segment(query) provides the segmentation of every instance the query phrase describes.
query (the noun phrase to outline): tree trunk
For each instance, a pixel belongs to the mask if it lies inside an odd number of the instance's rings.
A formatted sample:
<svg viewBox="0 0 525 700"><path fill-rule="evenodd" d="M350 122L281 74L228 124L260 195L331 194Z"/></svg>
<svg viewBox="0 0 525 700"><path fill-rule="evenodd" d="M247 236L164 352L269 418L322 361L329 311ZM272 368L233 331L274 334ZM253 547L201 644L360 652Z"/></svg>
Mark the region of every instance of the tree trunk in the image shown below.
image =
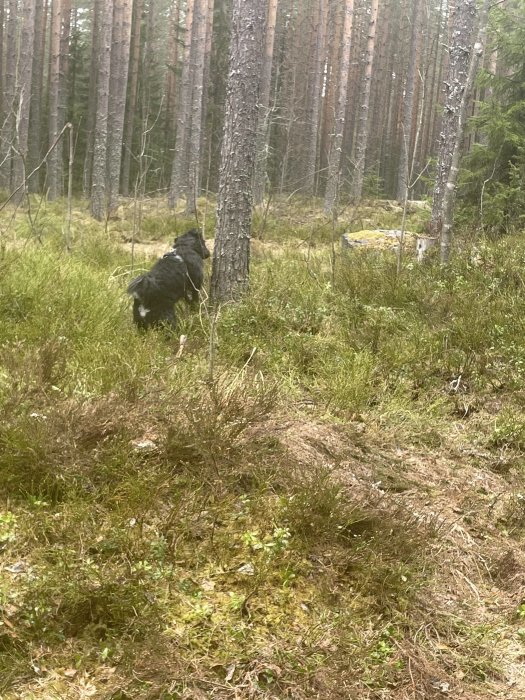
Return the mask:
<svg viewBox="0 0 525 700"><path fill-rule="evenodd" d="M195 0L193 27L193 45L192 52L194 60L191 70L192 74L191 123L188 150L188 179L186 197L186 215L191 217L196 211L196 205L197 199L200 194L200 187L202 124L202 114L204 91L204 75L206 40L208 0Z"/></svg>
<svg viewBox="0 0 525 700"><path fill-rule="evenodd" d="M442 222L441 235L441 262L446 265L449 261L452 241L453 215L456 188L459 172L460 161L467 117L467 110L474 86L475 79L480 58L482 56L489 10L489 0L485 0L480 12L477 39L474 46L470 48L468 71L462 93L457 119L456 131L447 179L442 200L442 209L440 213L435 213L433 204L432 218ZM456 34L457 39L463 43L466 34Z"/></svg>
<svg viewBox="0 0 525 700"><path fill-rule="evenodd" d="M168 203L171 208L175 207L184 189L187 173L187 158L189 125L191 114L190 110L192 90L190 63L191 58L193 31L193 20L195 0L188 0L186 14L184 55L181 79L181 87L177 119L177 128L171 182L168 197Z"/></svg>
<svg viewBox="0 0 525 700"><path fill-rule="evenodd" d="M362 92L360 102L360 109L359 122L356 141L356 157L351 189L351 201L356 202L361 198L363 186L365 167L365 162L368 139L369 123L369 107L371 87L372 70L374 58L376 30L378 11L378 0L372 0L369 25L366 55L366 64L364 76Z"/></svg>
<svg viewBox="0 0 525 700"><path fill-rule="evenodd" d="M141 54L141 35L143 6L144 0L135 0L133 4L132 34L130 52L128 98L127 108L125 113L124 134L123 139L122 190L123 196L128 196L130 189L131 159L133 148L133 139L135 120L135 114L137 109L138 99L138 89Z"/></svg>
<svg viewBox="0 0 525 700"><path fill-rule="evenodd" d="M2 123L4 115L4 100L5 78L5 66L4 47L5 25L5 4L4 0L0 0L0 123Z"/></svg>
<svg viewBox="0 0 525 700"><path fill-rule="evenodd" d="M48 4L47 0L43 3L36 2L34 50L32 72L32 92L29 131L31 137L29 141L28 162L28 171L30 172L39 164L42 153L42 131L41 127L42 117L43 88L45 41L47 22L47 12ZM38 172L28 182L29 191L34 193L40 191L40 177Z"/></svg>
<svg viewBox="0 0 525 700"><path fill-rule="evenodd" d="M429 57L429 62L432 66L426 92L425 108L423 115L423 124L421 148L421 163L425 164L433 150L433 141L435 116L438 111L436 108L439 104L439 94L438 85L440 85L443 56L442 46L445 23L444 19L445 15L445 0L441 0L438 12L438 21L435 30L434 45Z"/></svg>
<svg viewBox="0 0 525 700"><path fill-rule="evenodd" d="M442 227L443 201L446 185L449 175L454 147L458 134L458 121L468 73L475 26L477 17L476 0L463 0L457 4L451 19L451 42L449 50L447 75L445 81L445 102L439 139L439 151L435 184L433 194L433 202L431 220L431 227L432 235L439 237Z"/></svg>
<svg viewBox="0 0 525 700"><path fill-rule="evenodd" d="M346 116L350 61L351 42L354 8L354 0L346 0L342 39L343 43L338 80L338 90L334 133L330 147L328 162L328 176L324 201L324 209L326 214L332 213L336 204L337 194L339 185L342 156L342 149Z"/></svg>
<svg viewBox="0 0 525 700"><path fill-rule="evenodd" d="M108 122L108 211L112 212L117 208L118 202L122 155L124 120L130 47L132 0L114 0L114 18L111 54L111 65L110 90L111 100L109 105Z"/></svg>
<svg viewBox="0 0 525 700"><path fill-rule="evenodd" d="M417 64L418 46L421 29L421 0L414 0L411 21L411 32L408 68L404 92L400 158L398 172L397 200L404 203L409 185L410 171L410 162L413 155L410 150L412 138L412 128L414 113L414 100L415 84L419 77L417 73Z"/></svg>
<svg viewBox="0 0 525 700"><path fill-rule="evenodd" d="M201 119L202 123L201 154L200 153L201 166L201 170L199 174L200 180L203 177L205 157L207 161L205 186L208 188L210 174L211 160L211 151L213 134L211 129L207 128L208 109L211 99L210 69L213 44L213 28L214 22L215 0L208 0L205 53L204 64L204 72L203 83L204 87L202 111Z"/></svg>
<svg viewBox="0 0 525 700"><path fill-rule="evenodd" d="M0 188L10 192L11 184L12 155L15 137L16 109L15 101L16 91L17 26L17 18L18 4L17 0L9 0L9 13L7 23L6 61L4 105L5 112L0 132Z"/></svg>
<svg viewBox="0 0 525 700"><path fill-rule="evenodd" d="M108 118L110 75L110 68L113 16L113 0L104 0L104 4L101 17L100 32L100 49L97 76L97 102L94 141L93 170L93 175L91 193L91 212L94 218L102 221L107 213L107 158L108 136Z"/></svg>
<svg viewBox="0 0 525 700"><path fill-rule="evenodd" d="M310 106L308 111L306 127L307 131L306 172L305 171L304 189L305 193L311 196L315 194L315 189L317 170L317 161L320 132L319 126L321 110L322 83L325 64L325 41L328 4L328 0L318 0L318 14L316 19L317 31L312 69L313 77L310 90Z"/></svg>
<svg viewBox="0 0 525 700"><path fill-rule="evenodd" d="M270 96L274 46L278 0L269 0L266 28L264 55L259 101L258 130L256 153L256 162L254 180L254 204L261 204L264 199L266 176L270 123Z"/></svg>
<svg viewBox="0 0 525 700"><path fill-rule="evenodd" d="M87 112L86 121L86 132L87 136L83 175L83 192L86 199L90 196L92 185L93 157L94 149L97 100L97 81L99 62L100 36L100 29L103 0L94 0L92 20L91 43L91 54Z"/></svg>
<svg viewBox="0 0 525 700"><path fill-rule="evenodd" d="M457 5L451 18L451 42L449 50L447 75L445 81L445 101L439 138L439 150L432 202L432 212L430 224L432 235L437 238L441 238L443 207L443 200L450 169L454 147L458 134L458 123L462 100L465 91L472 47L474 30L476 19L476 0L464 0Z"/></svg>
<svg viewBox="0 0 525 700"><path fill-rule="evenodd" d="M323 178L327 182L328 162L332 135L335 127L336 109L336 94L337 84L340 68L340 57L342 45L343 14L338 2L331 2L328 23L326 70L326 93L323 106L321 149L320 167Z"/></svg>
<svg viewBox="0 0 525 700"><path fill-rule="evenodd" d="M249 281L249 266L254 172L257 131L258 101L262 45L266 13L260 0L233 0L232 29L224 134L221 155L220 178L217 208L217 227L214 248L210 297L213 303L217 304L237 299L246 291Z"/></svg>
<svg viewBox="0 0 525 700"><path fill-rule="evenodd" d="M167 67L165 79L165 92L166 98L164 128L164 150L167 155L171 148L175 138L176 128L176 116L177 96L179 53L179 33L180 11L180 4L179 0L174 0L171 5L170 9L167 57Z"/></svg>
<svg viewBox="0 0 525 700"><path fill-rule="evenodd" d="M48 145L54 144L60 130L59 125L59 102L60 80L60 49L61 27L61 0L52 0L51 9L51 29L49 53L49 72L48 127ZM54 200L62 194L62 182L61 161L62 151L58 143L56 147L49 155L47 163L47 183L49 200Z"/></svg>
<svg viewBox="0 0 525 700"><path fill-rule="evenodd" d="M31 99L32 65L35 23L35 0L23 0L22 7L22 22L18 55L18 72L17 101L18 105L17 114L16 154L13 161L13 189L21 187L16 196L15 201L20 201L24 196L27 184L25 182L28 147L29 120Z"/></svg>

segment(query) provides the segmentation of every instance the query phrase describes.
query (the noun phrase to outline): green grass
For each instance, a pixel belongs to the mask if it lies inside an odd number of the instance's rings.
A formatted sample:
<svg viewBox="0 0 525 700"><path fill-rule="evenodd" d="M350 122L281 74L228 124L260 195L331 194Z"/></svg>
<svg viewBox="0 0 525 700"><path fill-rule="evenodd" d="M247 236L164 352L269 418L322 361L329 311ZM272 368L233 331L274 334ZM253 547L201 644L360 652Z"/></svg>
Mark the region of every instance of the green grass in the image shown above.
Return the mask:
<svg viewBox="0 0 525 700"><path fill-rule="evenodd" d="M413 508L389 495L413 489L413 476L396 448L443 451L450 447L452 423L475 444L493 451L511 451L519 462L524 442L522 387L525 368L523 269L525 245L515 238L460 252L448 270L408 261L399 278L390 252L358 251L338 257L333 285L330 264L331 229L318 212L297 221L292 207L285 223L278 214L271 212L263 241L273 244L253 255L250 294L239 304L222 308L218 321L215 376L209 379L208 317L180 309L180 331L190 337L182 356L177 358L178 338L160 333L138 334L134 330L125 289L131 273L129 255L116 241L131 222L111 223L107 233L92 223L75 239L71 256L64 253L58 204L48 208L43 244L9 245L0 263L0 491L0 694L6 698L75 698L90 683L97 697L146 700L216 695L221 698L394 697L412 675L430 692L434 669L415 662L414 639L421 655L434 653L432 629L421 643L418 636L428 620L427 603L440 579L441 535L439 513L423 518L418 512L437 486L427 488ZM446 664L475 684L499 675L491 650L495 630L481 619L470 625L457 620L454 630L445 618L437 620L435 638L468 650L448 655ZM148 210L141 239L168 241L185 227L184 218ZM521 538L522 498L514 498L500 517L499 528ZM462 413L465 402L474 407L499 401L507 408L497 417ZM301 457L286 436L296 423L294 437L312 458ZM26 221L19 219L17 236L30 236Z"/></svg>

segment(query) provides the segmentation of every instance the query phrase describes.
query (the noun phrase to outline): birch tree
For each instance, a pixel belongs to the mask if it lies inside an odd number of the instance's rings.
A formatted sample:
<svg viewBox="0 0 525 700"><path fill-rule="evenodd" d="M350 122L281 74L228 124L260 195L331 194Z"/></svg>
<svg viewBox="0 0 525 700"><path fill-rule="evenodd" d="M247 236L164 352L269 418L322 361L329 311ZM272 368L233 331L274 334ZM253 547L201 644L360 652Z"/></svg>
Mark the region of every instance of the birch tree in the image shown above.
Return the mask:
<svg viewBox="0 0 525 700"><path fill-rule="evenodd" d="M266 13L260 0L233 0L232 19L232 32L224 130L221 154L220 174L217 210L217 226L213 256L211 287L211 301L216 304L237 299L247 290L249 279L250 238L252 214L253 182L256 150L259 84L263 37Z"/></svg>
<svg viewBox="0 0 525 700"><path fill-rule="evenodd" d="M463 0L456 4L449 19L450 23L448 59L448 66L445 82L445 100L439 137L439 150L436 176L433 193L433 202L431 218L431 235L439 237L442 229L443 201L446 185L450 171L454 146L458 138L462 139L463 135L458 133L458 125L462 101L465 91L469 66L472 54L472 48L477 16L477 0Z"/></svg>
<svg viewBox="0 0 525 700"><path fill-rule="evenodd" d="M436 206L433 201L432 222L437 221L441 223L441 231L431 230L433 234L440 233L440 256L442 264L448 263L451 251L454 203L467 116L467 108L473 91L476 74L483 51L489 8L489 0L484 0L479 17L477 37L474 45L470 47L469 56L468 70L461 94L461 98L457 112L456 132L451 152L446 155L451 157L445 186L440 205L440 212L434 210ZM456 38L463 41L466 37L461 33L457 33ZM463 25L463 30L468 32L468 25Z"/></svg>

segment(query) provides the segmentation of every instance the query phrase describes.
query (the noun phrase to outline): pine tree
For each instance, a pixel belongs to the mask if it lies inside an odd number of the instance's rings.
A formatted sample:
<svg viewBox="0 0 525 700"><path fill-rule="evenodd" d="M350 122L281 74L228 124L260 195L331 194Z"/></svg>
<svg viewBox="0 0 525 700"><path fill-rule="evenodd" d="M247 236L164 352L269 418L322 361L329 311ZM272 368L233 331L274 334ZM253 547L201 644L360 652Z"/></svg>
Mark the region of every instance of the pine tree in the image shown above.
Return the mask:
<svg viewBox="0 0 525 700"><path fill-rule="evenodd" d="M354 8L354 0L346 0L344 11L344 20L342 38L342 54L338 79L338 86L334 134L330 146L328 158L328 177L324 201L324 209L327 214L331 213L335 206L340 177L340 172L342 157L342 150L347 104L351 42Z"/></svg>
<svg viewBox="0 0 525 700"><path fill-rule="evenodd" d="M113 0L104 0L101 17L100 30L100 52L98 60L97 83L96 95L97 99L94 139L93 168L91 195L91 212L94 218L102 221L107 213L107 157L108 135L108 117L112 34L113 24Z"/></svg>
<svg viewBox="0 0 525 700"><path fill-rule="evenodd" d="M108 108L108 170L108 207L110 213L116 209L119 190L122 156L124 120L126 101L126 91L130 51L132 0L114 0L114 12L110 70L110 93L111 97Z"/></svg>
<svg viewBox="0 0 525 700"><path fill-rule="evenodd" d="M359 100L359 114L358 127L356 141L355 161L351 187L351 199L355 202L361 198L362 192L365 168L365 160L368 141L369 123L369 109L372 75L372 68L374 59L376 31L378 12L378 0L372 0L369 22L366 55L366 62L361 94Z"/></svg>
<svg viewBox="0 0 525 700"><path fill-rule="evenodd" d="M266 14L261 0L233 0L232 31L226 110L221 158L219 189L217 207L217 226L213 256L211 291L212 302L216 304L239 298L247 288L249 280L250 237L252 213L253 184L256 150L259 84L262 53L262 43Z"/></svg>

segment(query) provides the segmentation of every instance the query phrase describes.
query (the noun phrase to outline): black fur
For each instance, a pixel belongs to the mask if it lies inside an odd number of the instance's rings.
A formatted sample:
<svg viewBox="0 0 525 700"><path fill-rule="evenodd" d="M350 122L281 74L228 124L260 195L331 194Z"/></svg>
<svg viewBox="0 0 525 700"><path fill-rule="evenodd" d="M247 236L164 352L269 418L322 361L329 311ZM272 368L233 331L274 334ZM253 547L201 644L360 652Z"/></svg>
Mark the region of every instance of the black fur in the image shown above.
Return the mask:
<svg viewBox="0 0 525 700"><path fill-rule="evenodd" d="M199 294L203 281L203 261L211 255L199 229L193 229L175 239L172 249L156 262L150 271L132 280L126 291L134 298L133 311L133 320L140 329L146 329L164 324L174 329L176 325L176 318L174 310L174 304L183 298L189 303L198 301Z"/></svg>

